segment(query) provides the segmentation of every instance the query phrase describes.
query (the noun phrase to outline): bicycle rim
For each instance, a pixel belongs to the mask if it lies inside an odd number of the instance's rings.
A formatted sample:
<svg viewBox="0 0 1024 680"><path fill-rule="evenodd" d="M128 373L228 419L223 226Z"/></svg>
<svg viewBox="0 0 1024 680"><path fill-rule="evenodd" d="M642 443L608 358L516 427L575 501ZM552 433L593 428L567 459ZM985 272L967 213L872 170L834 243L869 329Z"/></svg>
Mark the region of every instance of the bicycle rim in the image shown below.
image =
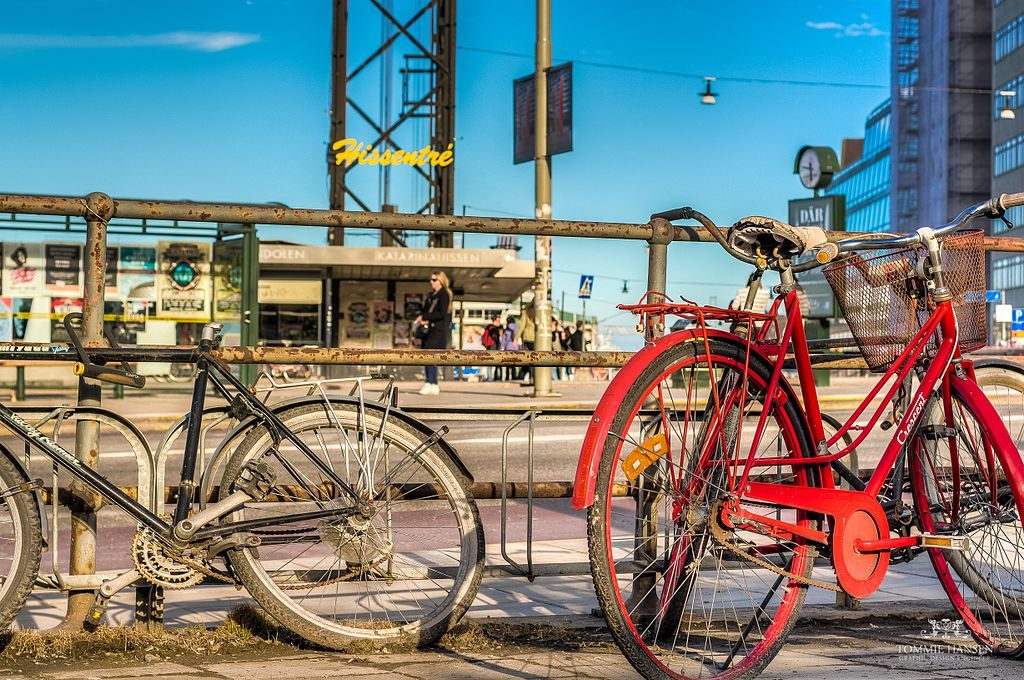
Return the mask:
<svg viewBox="0 0 1024 680"><path fill-rule="evenodd" d="M225 471L225 479L237 479L246 461L261 460L272 466L278 477L265 502L247 503L232 519L281 516L281 523L252 532L263 541L258 548L233 551L230 563L255 599L282 624L316 643L339 649L362 649L352 641L397 645L426 643L436 639L460 619L478 590L483 560L483 531L474 503L444 453L434 449L418 450L422 435L376 413L336 403L332 412L321 403L297 407L280 415L287 426L373 509L370 518L353 513L333 518L297 522L288 520L294 513L327 508L349 509L355 504L290 441L276 445L263 427L247 436Z"/></svg>
<svg viewBox="0 0 1024 680"><path fill-rule="evenodd" d="M589 518L591 557L597 593L619 647L637 670L647 678L731 678L758 675L778 652L805 598L807 587L738 555L737 548L799 576L810 576L814 555L802 539L774 539L754 530L710 528L718 519L721 503L731 495L739 472L722 464L723 459L745 458L751 447L769 369L753 355L744 382L744 347L710 340L717 407L702 337L693 342L675 346L653 360L622 403L603 448L596 501ZM755 457L797 456L811 444L791 398L771 405L764 434L755 447ZM665 436L668 451L631 482L622 465L661 433ZM756 468L751 479L806 486L810 472L801 467ZM811 519L793 511L741 505L745 511L810 526ZM627 497L615 497L616 489L627 491Z"/></svg>
<svg viewBox="0 0 1024 680"><path fill-rule="evenodd" d="M1002 453L994 449L982 423L969 403L954 392L951 399L952 420L947 420L941 405L930 411L929 422L919 428L910 444L913 494L922 531L959 537L966 541L964 551L929 550L929 554L943 587L973 638L997 654L1019 656L1024 650L1024 557L1021 553L1024 537L1022 529L1020 491L1012 489L1003 468ZM935 425L952 429L936 430Z"/></svg>

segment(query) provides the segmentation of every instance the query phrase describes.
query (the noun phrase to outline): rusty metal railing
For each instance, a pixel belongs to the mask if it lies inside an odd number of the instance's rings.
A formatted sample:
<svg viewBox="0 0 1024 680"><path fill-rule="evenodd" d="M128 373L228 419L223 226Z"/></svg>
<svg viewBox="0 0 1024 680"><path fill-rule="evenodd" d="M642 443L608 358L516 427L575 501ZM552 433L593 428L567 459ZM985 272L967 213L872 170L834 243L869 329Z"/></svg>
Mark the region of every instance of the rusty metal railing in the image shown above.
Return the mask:
<svg viewBox="0 0 1024 680"><path fill-rule="evenodd" d="M564 220L550 220L337 211L240 204L115 199L100 192L81 197L44 195L0 194L0 212L81 218L87 222L85 256L83 339L88 346L100 347L106 261L106 225L114 218L169 221L379 229L414 229L442 232L554 236L643 240L649 242L647 290L657 299L666 293L667 247L671 242L710 242L714 240L706 228L699 226L675 226L661 219L641 224ZM335 365L620 366L632 355L620 352L492 352L445 350L374 350L339 348L290 348L234 347L218 349L218 357L229 363L295 363ZM88 492L76 490L85 509L76 514L71 560L73 574L94 571L96 515ZM94 464L99 448L98 429L93 422L80 422L76 441L78 456L87 464ZM72 592L64 626L79 626L93 598L90 592ZM1024 252L1024 239L986 237L985 250ZM847 356L832 358L824 356L817 365L824 368L863 368L863 359ZM100 406L99 390L82 382L79 387L79 405ZM830 232L828 238L834 241L856 236L873 237L881 234L856 234L849 232ZM95 353L96 360L113 357L114 349ZM157 349L188 353L177 348L146 348L148 357ZM664 328L651 328L651 335L661 334ZM41 358L56 359L58 355L41 353ZM124 349L120 357L130 356L131 349Z"/></svg>

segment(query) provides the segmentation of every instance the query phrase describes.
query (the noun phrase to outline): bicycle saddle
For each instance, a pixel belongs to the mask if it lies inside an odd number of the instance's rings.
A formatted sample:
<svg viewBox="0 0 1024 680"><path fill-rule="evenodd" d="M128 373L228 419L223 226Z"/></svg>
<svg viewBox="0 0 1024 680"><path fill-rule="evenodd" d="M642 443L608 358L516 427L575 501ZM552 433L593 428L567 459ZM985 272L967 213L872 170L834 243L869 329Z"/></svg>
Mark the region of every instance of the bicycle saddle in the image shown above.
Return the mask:
<svg viewBox="0 0 1024 680"><path fill-rule="evenodd" d="M748 256L758 258L782 258L789 259L809 252L827 242L827 237L824 229L817 227L795 227L780 221L762 216L750 216L741 219L729 228L726 238L730 246Z"/></svg>

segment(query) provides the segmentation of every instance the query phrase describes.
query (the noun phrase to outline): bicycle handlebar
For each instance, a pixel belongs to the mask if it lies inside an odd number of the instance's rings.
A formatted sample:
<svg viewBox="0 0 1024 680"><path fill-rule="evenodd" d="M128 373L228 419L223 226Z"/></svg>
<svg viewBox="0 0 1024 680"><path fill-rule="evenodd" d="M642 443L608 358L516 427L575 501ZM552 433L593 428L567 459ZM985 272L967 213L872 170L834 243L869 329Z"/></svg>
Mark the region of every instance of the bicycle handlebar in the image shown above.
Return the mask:
<svg viewBox="0 0 1024 680"><path fill-rule="evenodd" d="M72 345L78 354L80 361L76 362L73 368L74 374L83 377L136 388L143 388L146 383L145 377L130 370L127 362L121 361L121 368L117 368L103 364L96 364L91 361L88 351L84 346L73 322L82 320L82 314L78 312L66 314L63 320L63 324ZM117 344L105 328L103 332L111 348L117 348Z"/></svg>
<svg viewBox="0 0 1024 680"><path fill-rule="evenodd" d="M1024 193L1014 193L1001 195L976 204L967 208L951 221L933 229L935 237L940 238L963 226L977 217L986 217L992 219L1001 218L1005 220L1005 213L1010 208L1024 205ZM918 233L883 239L852 239L840 241L838 245L841 252L849 252L857 250L870 250L887 249L915 245L921 241ZM1011 229L1014 226L1007 221Z"/></svg>
<svg viewBox="0 0 1024 680"><path fill-rule="evenodd" d="M796 273L803 272L822 265L835 259L840 253L858 250L870 250L887 249L911 246L921 242L921 237L918 233L901 235L890 238L872 238L850 239L834 242L829 242L817 248L818 257L802 264L793 266L792 271ZM933 229L934 235L940 238L978 217L999 218L1004 220L1011 229L1014 225L1005 218L1006 211L1013 207L1024 206L1024 192L1000 195L969 207L950 222ZM703 214L689 207L683 207L656 213L651 215L651 220L659 218L671 221L683 219L692 219L701 223L718 243L733 257L747 263L757 263L755 259L730 246L717 225Z"/></svg>

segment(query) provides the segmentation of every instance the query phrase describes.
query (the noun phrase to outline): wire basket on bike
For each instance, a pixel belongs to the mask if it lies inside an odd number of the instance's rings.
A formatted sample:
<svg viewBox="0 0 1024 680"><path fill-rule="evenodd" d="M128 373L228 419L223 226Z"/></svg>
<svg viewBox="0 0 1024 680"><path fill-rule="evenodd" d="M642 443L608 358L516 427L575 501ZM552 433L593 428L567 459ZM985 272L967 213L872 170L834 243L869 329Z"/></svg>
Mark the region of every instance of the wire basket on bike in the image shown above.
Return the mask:
<svg viewBox="0 0 1024 680"><path fill-rule="evenodd" d="M861 352L871 370L882 373L899 357L929 315L928 298L923 282L917 276L919 262L928 257L922 249L905 249L869 256L857 253L824 268L823 273L831 286ZM962 352L973 351L986 345L985 298L985 265L982 230L959 231L941 242L941 259L945 281L953 296L953 305L959 329L959 347ZM934 337L929 342L934 348L938 345Z"/></svg>

